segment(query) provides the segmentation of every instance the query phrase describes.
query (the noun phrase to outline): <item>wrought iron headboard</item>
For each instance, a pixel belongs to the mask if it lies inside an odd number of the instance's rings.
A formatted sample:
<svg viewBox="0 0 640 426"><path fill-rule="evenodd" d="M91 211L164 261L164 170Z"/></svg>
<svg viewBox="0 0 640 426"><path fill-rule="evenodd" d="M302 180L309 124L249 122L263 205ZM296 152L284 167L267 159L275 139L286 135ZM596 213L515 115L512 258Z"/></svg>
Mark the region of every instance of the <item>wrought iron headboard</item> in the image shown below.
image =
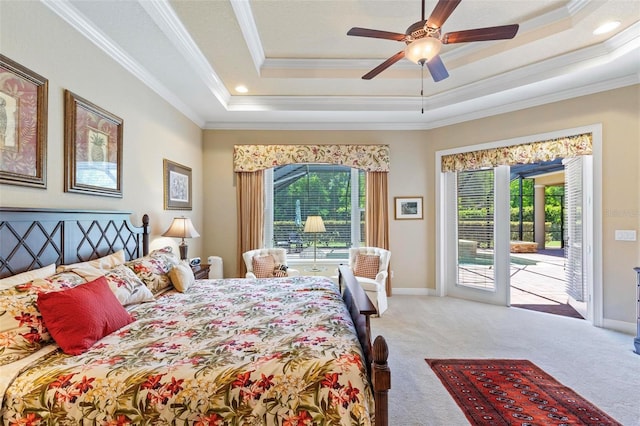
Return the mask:
<svg viewBox="0 0 640 426"><path fill-rule="evenodd" d="M104 256L123 249L127 260L147 255L149 247L149 217L145 214L142 219L142 226L136 228L130 221L131 212L24 208L0 207L0 278L35 269L54 263L58 265L85 261Z"/></svg>

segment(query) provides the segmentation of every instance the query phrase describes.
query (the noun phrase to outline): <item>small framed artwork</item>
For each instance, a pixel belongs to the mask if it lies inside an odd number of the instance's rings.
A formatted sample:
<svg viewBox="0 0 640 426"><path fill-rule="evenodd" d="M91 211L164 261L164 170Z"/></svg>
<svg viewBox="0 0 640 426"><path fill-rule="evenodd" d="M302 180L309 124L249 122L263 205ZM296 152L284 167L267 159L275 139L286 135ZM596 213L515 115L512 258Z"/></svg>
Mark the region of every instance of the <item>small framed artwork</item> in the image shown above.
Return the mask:
<svg viewBox="0 0 640 426"><path fill-rule="evenodd" d="M395 205L395 220L410 219L423 219L423 196L416 196L414 197L394 197Z"/></svg>
<svg viewBox="0 0 640 426"><path fill-rule="evenodd" d="M46 188L47 118L48 86L48 80L19 64L0 54L0 183L35 187Z"/></svg>
<svg viewBox="0 0 640 426"><path fill-rule="evenodd" d="M166 159L164 159L163 170L164 168L164 206L165 210L192 210L192 169Z"/></svg>
<svg viewBox="0 0 640 426"><path fill-rule="evenodd" d="M65 89L65 187L65 192L73 192L115 197L122 197L122 154L123 120L92 103Z"/></svg>

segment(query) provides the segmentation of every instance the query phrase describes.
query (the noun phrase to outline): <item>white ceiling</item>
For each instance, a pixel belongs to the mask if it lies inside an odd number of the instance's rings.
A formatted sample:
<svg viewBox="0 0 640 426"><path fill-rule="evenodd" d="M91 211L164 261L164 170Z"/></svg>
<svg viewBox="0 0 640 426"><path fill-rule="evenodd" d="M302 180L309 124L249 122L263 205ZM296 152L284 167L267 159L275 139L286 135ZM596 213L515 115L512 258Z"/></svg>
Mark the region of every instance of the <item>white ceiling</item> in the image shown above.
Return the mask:
<svg viewBox="0 0 640 426"><path fill-rule="evenodd" d="M425 67L423 81L420 66L403 59L369 81L359 78L404 47L402 42L346 36L348 30L355 26L401 33L421 18L421 0L69 0L42 0L44 3L202 128L253 129L427 129L625 86L640 83L640 1L634 0L463 0L443 26L443 32L517 23L521 26L515 39L445 45L440 55L451 77L435 84ZM610 34L594 36L592 30L609 20L619 20L622 25ZM427 0L425 13L428 18L437 0ZM236 85L248 86L248 94L236 93ZM423 84L424 96L419 95Z"/></svg>

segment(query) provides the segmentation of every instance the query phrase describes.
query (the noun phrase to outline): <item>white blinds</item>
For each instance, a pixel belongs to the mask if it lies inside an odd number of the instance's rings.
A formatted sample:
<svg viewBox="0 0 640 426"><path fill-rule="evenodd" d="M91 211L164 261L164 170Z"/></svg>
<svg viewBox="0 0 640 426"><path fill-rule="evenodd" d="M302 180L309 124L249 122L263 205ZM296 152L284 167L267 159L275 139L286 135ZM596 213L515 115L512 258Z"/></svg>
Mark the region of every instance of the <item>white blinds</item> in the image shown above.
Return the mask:
<svg viewBox="0 0 640 426"><path fill-rule="evenodd" d="M492 291L495 289L494 248L494 173L493 169L457 172L457 214L458 236L458 284Z"/></svg>
<svg viewBox="0 0 640 426"><path fill-rule="evenodd" d="M585 283L583 271L584 247L583 229L584 225L583 204L583 157L577 157L564 161L565 169L565 220L567 232L565 248L566 252L567 265L565 269L566 279L566 290L568 295L579 301L585 301Z"/></svg>

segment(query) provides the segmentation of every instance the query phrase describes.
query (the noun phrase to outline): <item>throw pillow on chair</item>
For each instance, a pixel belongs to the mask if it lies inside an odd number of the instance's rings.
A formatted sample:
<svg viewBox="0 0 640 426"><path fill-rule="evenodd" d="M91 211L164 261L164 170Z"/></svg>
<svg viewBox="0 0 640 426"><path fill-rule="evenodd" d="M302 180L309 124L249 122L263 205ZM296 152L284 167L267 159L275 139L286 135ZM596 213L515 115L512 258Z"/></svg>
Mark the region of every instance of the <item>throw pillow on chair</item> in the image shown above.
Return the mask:
<svg viewBox="0 0 640 426"><path fill-rule="evenodd" d="M371 279L375 279L377 274L379 270L379 265L380 255L357 254L354 270L354 275L357 276Z"/></svg>
<svg viewBox="0 0 640 426"><path fill-rule="evenodd" d="M272 278L274 275L275 261L274 257L270 255L264 256L254 256L252 260L253 270L254 273L257 278Z"/></svg>

